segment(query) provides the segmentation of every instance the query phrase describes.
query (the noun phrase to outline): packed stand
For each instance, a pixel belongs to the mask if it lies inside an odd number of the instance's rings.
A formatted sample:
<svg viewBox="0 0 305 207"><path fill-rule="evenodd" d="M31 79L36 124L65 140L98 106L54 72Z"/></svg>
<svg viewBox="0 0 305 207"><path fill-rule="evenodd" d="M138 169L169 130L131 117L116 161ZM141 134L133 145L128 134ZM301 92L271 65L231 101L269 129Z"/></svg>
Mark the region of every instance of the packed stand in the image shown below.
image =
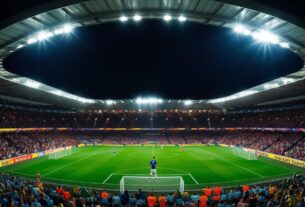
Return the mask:
<svg viewBox="0 0 305 207"><path fill-rule="evenodd" d="M11 108L0 108L0 128L10 128L14 127L18 128L39 127L56 127L60 128L64 127L73 128L198 128L202 127L209 128L238 127L263 127L286 128L300 128L305 127L305 109L300 109L260 112L242 112L238 113L229 112L225 113L221 112L185 111L172 111L138 112L109 111L105 112L94 112L52 111L36 111L22 110Z"/></svg>
<svg viewBox="0 0 305 207"><path fill-rule="evenodd" d="M171 207L175 206L188 207L234 207L232 206L242 207L303 207L305 196L305 175L295 175L288 179L272 183L256 185L245 185L234 188L223 188L220 186L201 186L204 188L199 192L186 192L158 193L145 192L140 189L136 192L128 192L127 188L123 193L92 190L84 189L76 186L72 187L65 187L48 184L44 184L40 177L36 177L34 181L25 180L21 177L17 177L6 174L0 174L1 187L0 190L0 207L12 207L16 206L29 207L50 207L54 206L71 207L77 207L110 206L118 207L122 206L159 207Z"/></svg>

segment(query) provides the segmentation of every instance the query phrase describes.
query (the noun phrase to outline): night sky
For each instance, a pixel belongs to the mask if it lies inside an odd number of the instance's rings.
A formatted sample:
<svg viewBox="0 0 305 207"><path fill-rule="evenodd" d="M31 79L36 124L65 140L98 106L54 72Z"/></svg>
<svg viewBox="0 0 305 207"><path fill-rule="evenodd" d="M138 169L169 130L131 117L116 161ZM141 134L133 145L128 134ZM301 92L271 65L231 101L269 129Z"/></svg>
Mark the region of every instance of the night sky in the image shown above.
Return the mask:
<svg viewBox="0 0 305 207"><path fill-rule="evenodd" d="M25 76L58 88L84 97L106 99L134 98L138 96L153 95L164 98L201 99L222 97L243 90L298 70L302 67L303 63L296 55L289 51L276 46L264 45L254 42L252 38L239 36L228 29L187 22L181 23L174 21L167 23L161 20L146 20L138 23L132 21L124 23L118 22L76 29L71 35L53 38L49 41L24 48L7 58L3 65L10 71Z"/></svg>

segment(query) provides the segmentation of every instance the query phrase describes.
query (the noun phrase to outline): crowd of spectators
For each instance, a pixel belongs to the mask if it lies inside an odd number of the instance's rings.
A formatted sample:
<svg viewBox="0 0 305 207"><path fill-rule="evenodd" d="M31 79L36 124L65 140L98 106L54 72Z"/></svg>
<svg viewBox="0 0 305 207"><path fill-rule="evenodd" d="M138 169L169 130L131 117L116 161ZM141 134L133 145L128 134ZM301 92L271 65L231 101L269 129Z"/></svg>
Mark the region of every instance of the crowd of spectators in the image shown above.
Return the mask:
<svg viewBox="0 0 305 207"><path fill-rule="evenodd" d="M184 144L207 144L214 143L240 146L249 148L273 153L281 155L286 155L295 158L305 160L305 135L301 132L284 132L268 131L246 130L241 130L229 131L225 130L211 131L172 131L168 132L156 131L83 131L61 131L54 130L50 131L17 132L5 133L0 133L0 160L27 154L65 146L73 146L81 143L88 144L118 144L122 145L127 144L160 144L158 145L171 144L177 145Z"/></svg>
<svg viewBox="0 0 305 207"><path fill-rule="evenodd" d="M37 152L44 151L50 149L67 146L71 146L75 145L79 143L79 139L74 136L67 136L69 135L53 131L48 133L42 132L16 133L0 133L0 160L19 156Z"/></svg>
<svg viewBox="0 0 305 207"><path fill-rule="evenodd" d="M54 112L32 111L0 108L0 127L16 127L20 128L33 127L58 127L81 128L148 128L152 127L157 128L187 128L210 127L214 128L225 127L264 127L287 128L300 128L305 127L305 109L284 110L256 112L231 113L215 112L183 111L157 111L152 113L150 112L126 112L122 111L94 113L95 112Z"/></svg>
<svg viewBox="0 0 305 207"><path fill-rule="evenodd" d="M42 180L31 181L18 177L6 174L0 174L0 180L1 184L0 193L0 207L13 207L17 206L26 207L51 207L56 206L67 207L65 206L73 207L114 206L112 207L128 206L133 207L137 206L142 207L172 207L176 206L181 207L257 207L304 207L305 189L305 175L295 175L288 179L272 183L256 185L245 185L234 188L223 188L220 186L212 186L214 187L205 186L202 191L194 192L186 192L158 193L145 192L140 189L136 192L128 192L128 188L122 193L83 189L76 186L72 187L66 187L44 184Z"/></svg>

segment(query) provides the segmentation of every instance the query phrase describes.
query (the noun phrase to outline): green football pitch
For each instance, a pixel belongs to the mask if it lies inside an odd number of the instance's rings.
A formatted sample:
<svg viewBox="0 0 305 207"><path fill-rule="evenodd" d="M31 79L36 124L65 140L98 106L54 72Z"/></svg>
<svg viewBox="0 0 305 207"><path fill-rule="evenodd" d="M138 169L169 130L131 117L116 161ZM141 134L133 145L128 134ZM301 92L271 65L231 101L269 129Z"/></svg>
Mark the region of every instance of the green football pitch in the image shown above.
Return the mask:
<svg viewBox="0 0 305 207"><path fill-rule="evenodd" d="M247 160L234 155L231 148L212 146L186 146L184 152L180 152L179 147L173 146L165 146L162 148L159 146L101 146L97 147L90 147L74 148L71 155L58 159L50 159L46 156L1 168L0 171L9 173L27 178L34 178L36 173L40 173L44 182L59 183L69 185L76 185L101 189L104 188L118 191L120 179L124 176L149 176L150 170L149 162L154 154L157 160L157 170L158 176L182 176L185 183L185 190L198 190L207 185L212 186L218 185L227 186L232 186L244 184L251 184L274 180L290 176L294 173L304 173L305 169L289 165L262 157L257 160Z"/></svg>

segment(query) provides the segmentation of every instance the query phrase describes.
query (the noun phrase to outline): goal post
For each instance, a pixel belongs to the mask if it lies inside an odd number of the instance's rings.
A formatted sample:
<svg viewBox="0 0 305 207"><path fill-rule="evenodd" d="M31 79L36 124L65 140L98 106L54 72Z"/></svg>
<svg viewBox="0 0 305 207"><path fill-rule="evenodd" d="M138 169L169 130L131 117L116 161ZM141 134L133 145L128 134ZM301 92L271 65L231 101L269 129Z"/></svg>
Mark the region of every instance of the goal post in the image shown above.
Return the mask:
<svg viewBox="0 0 305 207"><path fill-rule="evenodd" d="M174 192L178 190L182 195L184 191L184 181L182 177L183 176L169 176L165 177L161 176L161 177L139 176L123 176L120 181L120 190L122 193L126 189L129 191L138 191L139 189L150 192Z"/></svg>
<svg viewBox="0 0 305 207"><path fill-rule="evenodd" d="M48 159L57 159L68 156L72 154L72 149L70 148L69 148L56 152L49 154Z"/></svg>
<svg viewBox="0 0 305 207"><path fill-rule="evenodd" d="M233 154L239 157L249 160L257 160L257 158L255 150L245 149L244 148L235 146L234 148L233 146Z"/></svg>

